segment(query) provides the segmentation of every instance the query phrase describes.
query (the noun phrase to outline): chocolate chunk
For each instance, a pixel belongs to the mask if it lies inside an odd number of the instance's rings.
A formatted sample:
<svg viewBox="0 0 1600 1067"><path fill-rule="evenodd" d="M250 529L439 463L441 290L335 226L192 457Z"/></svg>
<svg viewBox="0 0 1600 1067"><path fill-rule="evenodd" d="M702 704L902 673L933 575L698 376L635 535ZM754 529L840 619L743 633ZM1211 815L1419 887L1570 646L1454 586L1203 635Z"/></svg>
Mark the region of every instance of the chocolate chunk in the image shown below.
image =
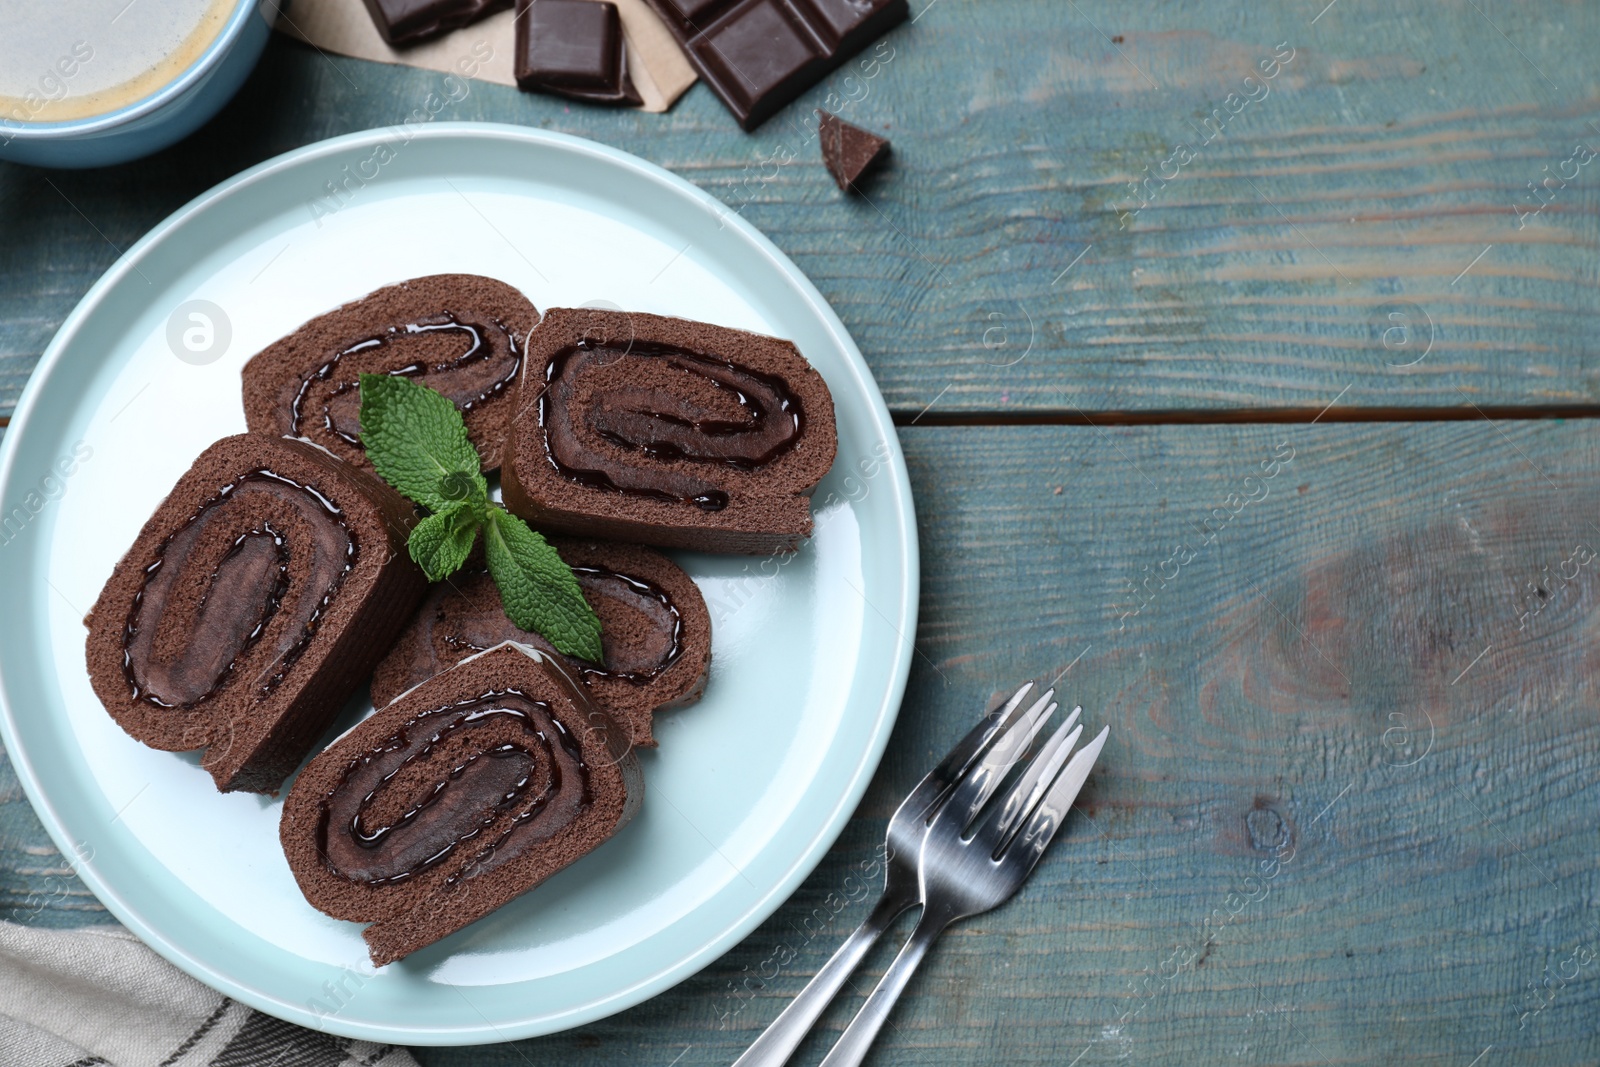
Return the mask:
<svg viewBox="0 0 1600 1067"><path fill-rule="evenodd" d="M515 73L518 86L524 90L543 91L587 101L637 106L643 103L629 76L621 24L615 4L601 0L518 0Z"/></svg>
<svg viewBox="0 0 1600 1067"><path fill-rule="evenodd" d="M589 701L555 659L522 645L502 644L426 681L352 729L308 764L284 801L279 840L300 888L313 906L338 919L373 923L363 932L374 965L391 963L480 919L608 840L633 816L642 800L644 782L625 727Z"/></svg>
<svg viewBox="0 0 1600 1067"><path fill-rule="evenodd" d="M408 45L432 38L469 24L489 14L510 6L510 0L365 0L367 9L384 40L392 46Z"/></svg>
<svg viewBox="0 0 1600 1067"><path fill-rule="evenodd" d="M812 531L809 495L834 462L837 445L832 398L823 379L788 341L697 322L647 314L583 309L551 309L530 336L501 473L506 506L544 531L709 551L764 553L794 549Z"/></svg>
<svg viewBox="0 0 1600 1067"><path fill-rule="evenodd" d="M521 340L538 320L538 312L519 291L494 279L471 275L432 275L384 288L314 319L251 358L242 371L246 423L251 431L305 438L356 466L371 469L359 440L359 373L405 375L449 397L463 412L470 437L488 472L497 467L503 446L510 390L522 362Z"/></svg>
<svg viewBox="0 0 1600 1067"><path fill-rule="evenodd" d="M908 0L650 0L701 75L747 131L757 126L844 61L907 16Z"/></svg>
<svg viewBox="0 0 1600 1067"><path fill-rule="evenodd" d="M161 750L207 749L202 762L222 791L272 792L292 772L388 649L426 589L426 580L406 552L407 535L416 518L414 508L376 478L303 443L266 435L246 434L222 439L204 451L156 511L108 580L93 609L86 653L91 685L111 715L135 739Z"/></svg>
<svg viewBox="0 0 1600 1067"><path fill-rule="evenodd" d="M818 110L819 123L818 132L824 163L841 191L847 191L858 182L862 175L889 152L890 141L851 124L826 111Z"/></svg>
<svg viewBox="0 0 1600 1067"><path fill-rule="evenodd" d="M498 589L487 572L479 567L463 571L436 585L420 606L409 628L374 672L371 689L373 703L381 708L409 689L473 654L508 640L529 645L556 656L594 701L632 729L633 744L653 748L652 715L658 709L683 706L698 700L705 687L711 652L710 617L695 582L667 557L643 547L602 542L551 539L563 559L573 567L583 592L601 619L604 662L598 665L560 655L542 635L519 630L506 616Z"/></svg>

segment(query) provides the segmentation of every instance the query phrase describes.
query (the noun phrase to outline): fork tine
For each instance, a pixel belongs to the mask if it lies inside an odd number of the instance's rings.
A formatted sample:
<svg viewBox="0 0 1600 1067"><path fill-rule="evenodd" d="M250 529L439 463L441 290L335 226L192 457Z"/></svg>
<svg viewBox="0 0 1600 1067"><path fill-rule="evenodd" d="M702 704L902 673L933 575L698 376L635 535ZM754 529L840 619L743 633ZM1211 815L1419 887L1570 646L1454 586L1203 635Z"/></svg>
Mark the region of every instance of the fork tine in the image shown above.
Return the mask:
<svg viewBox="0 0 1600 1067"><path fill-rule="evenodd" d="M1095 763L1109 733L1109 726L1105 726L1096 737L1076 753L1029 816L1024 828L1006 851L1005 858L1019 865L1023 878L1032 869L1059 829Z"/></svg>
<svg viewBox="0 0 1600 1067"><path fill-rule="evenodd" d="M1065 764L1082 732L1082 726L1074 727L1082 711L1079 705L1057 729L1006 796L998 814L991 820L989 832L996 838L995 853L1002 851L1021 824L1022 816L1031 811Z"/></svg>
<svg viewBox="0 0 1600 1067"><path fill-rule="evenodd" d="M931 819L943 806L955 786L1003 731L1008 730L1021 713L1018 709L1035 684L1031 681L1023 684L1002 706L987 714L978 723L911 792L896 811L894 818L910 815L919 820Z"/></svg>
<svg viewBox="0 0 1600 1067"><path fill-rule="evenodd" d="M1052 699L1054 690L1046 690L1033 705L1016 720L958 785L938 816L956 819L963 831L997 790L1009 770L1023 758L1045 722L1058 705Z"/></svg>

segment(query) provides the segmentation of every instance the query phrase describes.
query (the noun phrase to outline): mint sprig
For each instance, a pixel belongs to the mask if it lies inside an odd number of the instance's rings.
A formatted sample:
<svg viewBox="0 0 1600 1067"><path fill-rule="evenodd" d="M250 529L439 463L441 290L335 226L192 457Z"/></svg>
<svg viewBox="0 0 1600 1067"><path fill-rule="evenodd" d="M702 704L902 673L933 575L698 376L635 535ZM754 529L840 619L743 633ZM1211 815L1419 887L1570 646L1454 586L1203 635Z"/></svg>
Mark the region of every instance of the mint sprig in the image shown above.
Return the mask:
<svg viewBox="0 0 1600 1067"><path fill-rule="evenodd" d="M538 630L558 648L597 663L601 661L600 622L584 597L571 569L537 531L532 530L523 520L498 507L490 511L483 531L488 567L499 589L506 612L515 621L520 617L541 619Z"/></svg>
<svg viewBox="0 0 1600 1067"><path fill-rule="evenodd" d="M542 634L560 652L597 663L602 662L601 625L570 568L540 534L499 505L489 501L478 454L468 438L464 419L450 399L405 377L365 374L359 376L361 440L378 474L398 492L430 511L409 535L408 552L432 582L444 579L464 564L481 530L484 536L486 558L508 618L521 629Z"/></svg>
<svg viewBox="0 0 1600 1067"><path fill-rule="evenodd" d="M487 501L487 484L482 475L480 459L467 434L466 424L455 404L437 392L399 376L364 374L359 376L361 441L378 474L401 494L436 513L445 511L452 503L465 500Z"/></svg>
<svg viewBox="0 0 1600 1067"><path fill-rule="evenodd" d="M470 553L479 529L484 524L486 509L477 503L463 501L451 505L444 510L424 517L413 530L408 541L409 555L419 564L430 581L440 581L461 567Z"/></svg>

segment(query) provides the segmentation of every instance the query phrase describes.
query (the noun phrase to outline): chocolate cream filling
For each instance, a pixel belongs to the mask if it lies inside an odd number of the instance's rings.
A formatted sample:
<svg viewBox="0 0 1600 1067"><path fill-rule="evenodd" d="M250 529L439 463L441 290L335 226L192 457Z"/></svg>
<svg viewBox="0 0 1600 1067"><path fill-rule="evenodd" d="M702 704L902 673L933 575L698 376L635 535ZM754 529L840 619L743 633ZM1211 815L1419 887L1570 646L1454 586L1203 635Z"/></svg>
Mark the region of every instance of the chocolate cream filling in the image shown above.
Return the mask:
<svg viewBox="0 0 1600 1067"><path fill-rule="evenodd" d="M418 714L351 761L321 802L316 844L329 869L347 880L369 886L398 884L447 861L460 867L446 882L481 874L536 847L572 824L593 803L588 771L577 742L552 715L550 706L513 689L490 692Z"/></svg>
<svg viewBox="0 0 1600 1067"><path fill-rule="evenodd" d="M584 596L604 619L627 615L642 625L629 626L627 641L615 638L615 627L602 630L603 666L574 658L562 657L569 667L588 676L643 683L660 674L677 659L682 649L683 624L681 614L665 591L649 581L593 566L574 566L573 570ZM442 606L429 622L429 646L434 646L434 635L459 658L509 640L522 642L554 655L561 655L542 634L522 631L511 622L500 605L468 602L458 608L454 605Z"/></svg>
<svg viewBox="0 0 1600 1067"><path fill-rule="evenodd" d="M548 365L547 386L538 404L550 462L563 477L589 487L669 501L692 503L706 511L722 511L730 499L716 468L757 471L791 449L800 438L805 419L798 399L780 378L671 345L637 342L624 346L580 342L557 353Z"/></svg>
<svg viewBox="0 0 1600 1067"><path fill-rule="evenodd" d="M251 674L245 682L264 696L280 682L313 639L320 621L357 561L357 547L342 511L314 489L262 468L242 475L200 506L193 516L162 543L129 612L122 639L124 673L134 697L159 707L190 708L207 700L228 685L243 662L249 659Z"/></svg>
<svg viewBox="0 0 1600 1067"><path fill-rule="evenodd" d="M324 433L359 448L359 375L362 371L410 377L449 398L465 414L508 389L520 369L522 354L512 334L498 321L448 312L390 326L332 353L327 360L302 379L290 407L289 434L316 439ZM437 338L443 337L462 349L457 353L439 358Z"/></svg>

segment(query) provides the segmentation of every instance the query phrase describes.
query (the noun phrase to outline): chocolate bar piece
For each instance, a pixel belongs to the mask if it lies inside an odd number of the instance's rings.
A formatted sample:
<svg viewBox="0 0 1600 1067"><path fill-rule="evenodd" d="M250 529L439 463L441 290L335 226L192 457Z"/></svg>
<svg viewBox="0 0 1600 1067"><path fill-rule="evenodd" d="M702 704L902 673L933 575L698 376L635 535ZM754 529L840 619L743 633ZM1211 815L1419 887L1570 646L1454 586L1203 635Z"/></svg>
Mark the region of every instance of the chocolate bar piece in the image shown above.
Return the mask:
<svg viewBox="0 0 1600 1067"><path fill-rule="evenodd" d="M549 310L529 338L501 471L505 506L543 531L713 552L764 553L792 550L813 531L810 495L835 460L837 446L834 408L826 382L789 341L699 322L647 314L582 308Z"/></svg>
<svg viewBox="0 0 1600 1067"><path fill-rule="evenodd" d="M819 123L818 134L824 163L841 191L847 191L858 182L864 173L888 153L890 141L851 124L826 111L818 110Z"/></svg>
<svg viewBox="0 0 1600 1067"><path fill-rule="evenodd" d="M392 46L409 45L429 39L469 24L487 15L510 6L510 0L364 0L368 11L384 40Z"/></svg>
<svg viewBox="0 0 1600 1067"><path fill-rule="evenodd" d="M461 571L435 586L404 634L374 672L370 691L375 707L383 707L413 687L471 655L509 640L554 654L592 699L631 729L634 745L655 748L651 717L658 709L678 707L698 701L706 684L711 654L711 624L707 607L694 581L670 559L644 547L605 542L552 539L551 543L573 569L583 593L602 621L603 664L596 664L561 656L542 635L519 630L505 612L498 589L485 569Z"/></svg>
<svg viewBox="0 0 1600 1067"><path fill-rule="evenodd" d="M427 581L406 550L416 510L374 475L355 469L311 445L265 434L245 434L221 439L202 453L148 522L107 582L90 615L86 654L91 686L117 723L136 740L163 751L207 749L201 764L222 791L273 792L298 765L385 653L424 593Z"/></svg>
<svg viewBox="0 0 1600 1067"><path fill-rule="evenodd" d="M749 132L871 41L908 16L908 0L649 0L683 47L695 69Z"/></svg>
<svg viewBox="0 0 1600 1067"><path fill-rule="evenodd" d="M515 71L518 86L524 90L549 92L584 101L637 106L643 103L629 76L620 18L615 4L601 0L518 0L516 24Z"/></svg>
<svg viewBox="0 0 1600 1067"><path fill-rule="evenodd" d="M337 919L372 923L363 933L374 966L385 966L480 919L604 843L632 818L642 801L644 780L626 728L589 700L553 657L509 642L471 658L425 682L359 724L311 761L296 780L283 806L279 837L292 873L310 904Z"/></svg>

